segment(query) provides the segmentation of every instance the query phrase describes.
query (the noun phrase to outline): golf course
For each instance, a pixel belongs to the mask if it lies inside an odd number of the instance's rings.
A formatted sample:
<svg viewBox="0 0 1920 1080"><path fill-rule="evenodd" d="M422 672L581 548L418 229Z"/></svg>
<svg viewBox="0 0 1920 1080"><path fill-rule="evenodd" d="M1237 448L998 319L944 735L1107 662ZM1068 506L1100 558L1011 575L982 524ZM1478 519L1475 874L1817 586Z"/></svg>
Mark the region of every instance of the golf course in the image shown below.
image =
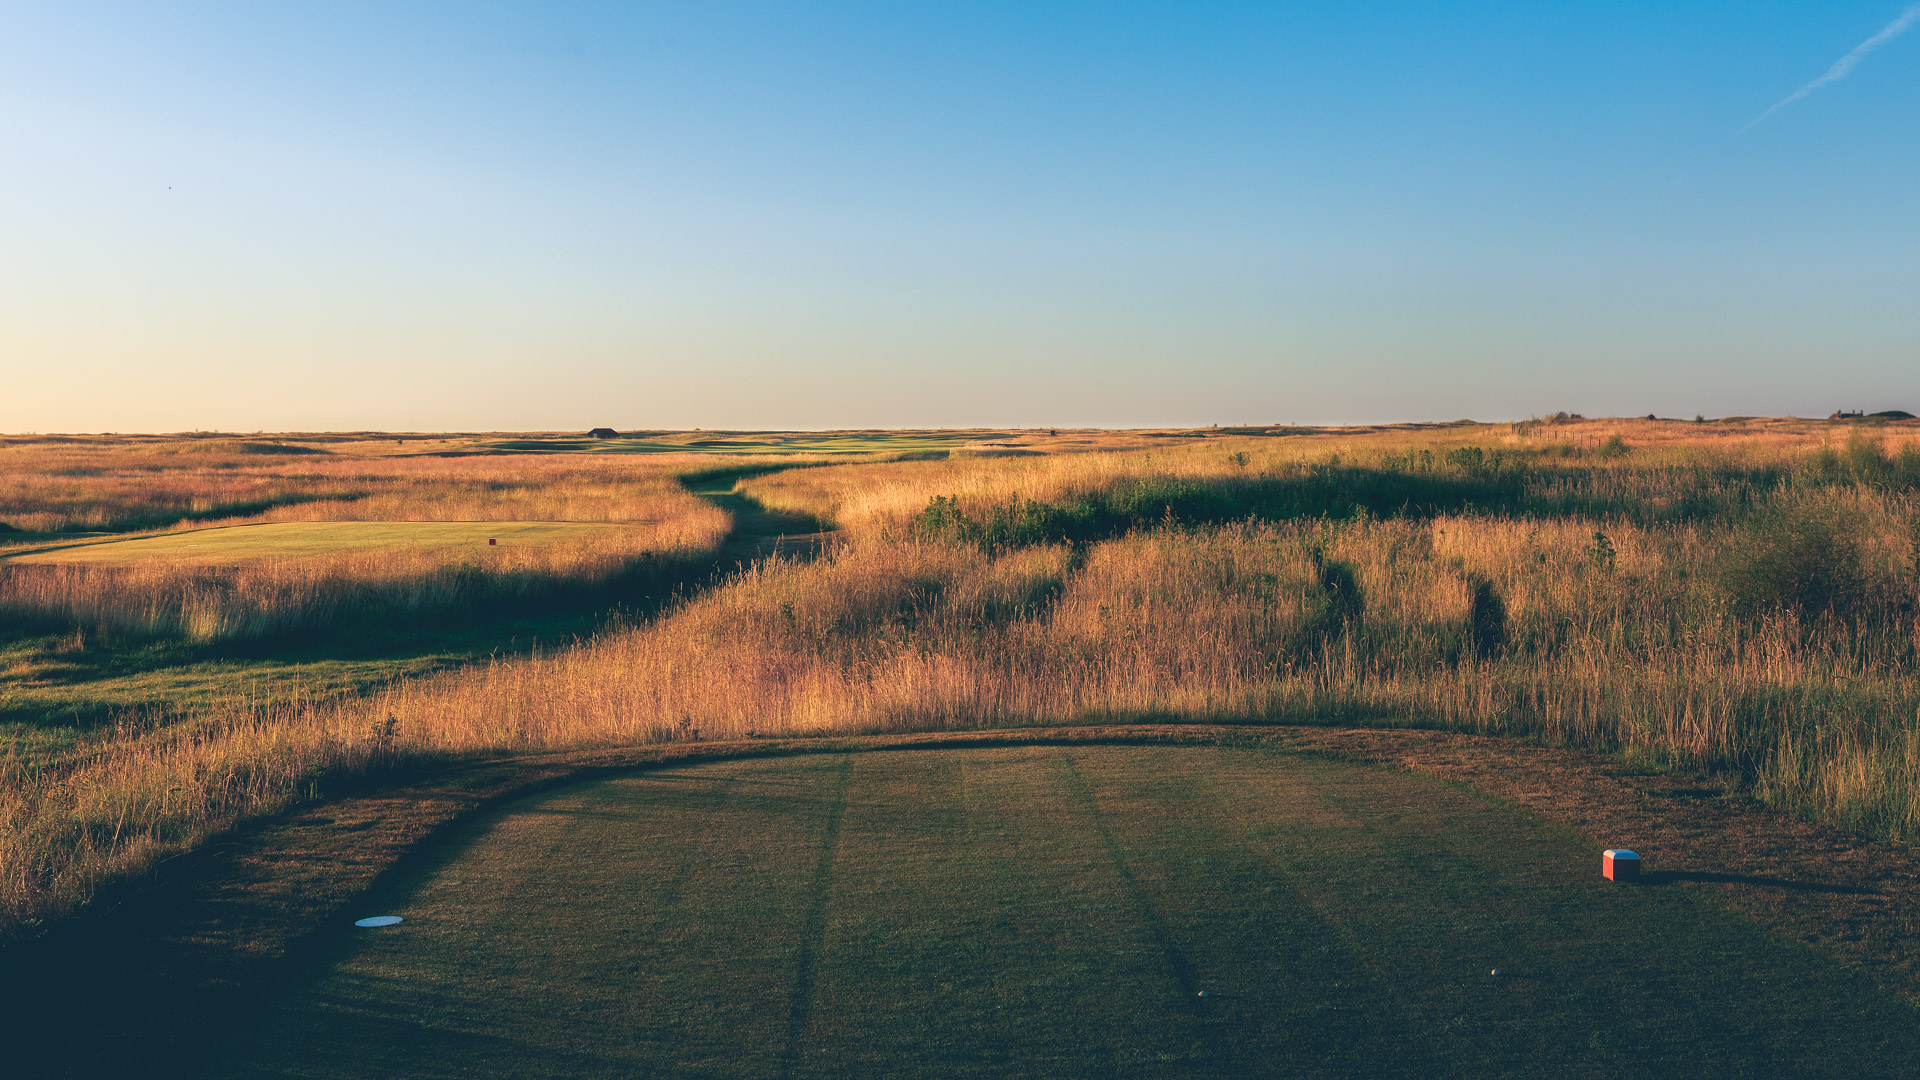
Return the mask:
<svg viewBox="0 0 1920 1080"><path fill-rule="evenodd" d="M111 565L163 560L171 566L234 566L272 559L293 559L382 552L394 549L481 549L491 546L530 547L636 527L596 522L485 521L313 521L305 522L276 522L180 531L153 536L80 543L12 555L12 561L30 565Z"/></svg>
<svg viewBox="0 0 1920 1080"><path fill-rule="evenodd" d="M571 434L283 440L313 453L254 453L197 437L16 440L0 568L0 992L0 1041L23 1076L395 1077L1906 1077L1920 1072L1920 761L1913 738L1920 425L1566 420L1297 431L977 432L942 450L927 435L675 433L676 454ZM1604 880L1602 850L1644 855L1639 882Z"/></svg>
<svg viewBox="0 0 1920 1080"><path fill-rule="evenodd" d="M1662 881L1614 886L1598 876L1598 845L1508 804L1404 770L1322 756L1225 747L1029 745L752 757L618 774L512 803L468 824L330 928L326 954L272 1006L225 1075L240 1077L799 1076L1895 1076L1920 1058L1914 1006L1814 951L1717 906L1703 891ZM400 925L358 930L351 917L397 914Z"/></svg>
<svg viewBox="0 0 1920 1080"><path fill-rule="evenodd" d="M1920 88L1920 4L1090 4L186 3L15 4L0 30L0 358L0 1080L1920 1080Z"/></svg>

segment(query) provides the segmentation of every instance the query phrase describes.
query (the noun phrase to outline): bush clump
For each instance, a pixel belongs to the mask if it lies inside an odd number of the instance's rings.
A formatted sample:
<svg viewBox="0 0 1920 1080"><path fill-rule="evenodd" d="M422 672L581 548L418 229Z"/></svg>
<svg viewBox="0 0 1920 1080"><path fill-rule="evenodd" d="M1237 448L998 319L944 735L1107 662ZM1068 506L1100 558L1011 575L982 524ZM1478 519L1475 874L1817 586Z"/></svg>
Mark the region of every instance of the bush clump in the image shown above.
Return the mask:
<svg viewBox="0 0 1920 1080"><path fill-rule="evenodd" d="M1868 578L1863 558L1859 523L1833 504L1801 502L1762 513L1737 532L1719 561L1718 580L1735 607L1745 615L1785 609L1812 616L1827 614L1848 617L1858 613L1869 599Z"/></svg>
<svg viewBox="0 0 1920 1080"><path fill-rule="evenodd" d="M1844 447L1823 446L1807 456L1802 466L1805 475L1819 481L1866 484L1883 490L1910 491L1920 487L1920 446L1908 443L1890 452L1883 441L1874 434L1856 427L1851 431Z"/></svg>
<svg viewBox="0 0 1920 1080"><path fill-rule="evenodd" d="M1329 463L1280 474L1238 476L1214 480L1167 477L1142 478L1048 502L1014 496L996 503L950 495L935 496L913 517L909 531L917 538L997 550L1043 543L1091 543L1154 527L1215 525L1247 521L1279 522L1305 519L1418 518L1476 507L1504 507L1524 500L1525 471L1511 468L1505 456L1468 446L1447 453L1442 471L1415 471L1408 467L1372 468Z"/></svg>

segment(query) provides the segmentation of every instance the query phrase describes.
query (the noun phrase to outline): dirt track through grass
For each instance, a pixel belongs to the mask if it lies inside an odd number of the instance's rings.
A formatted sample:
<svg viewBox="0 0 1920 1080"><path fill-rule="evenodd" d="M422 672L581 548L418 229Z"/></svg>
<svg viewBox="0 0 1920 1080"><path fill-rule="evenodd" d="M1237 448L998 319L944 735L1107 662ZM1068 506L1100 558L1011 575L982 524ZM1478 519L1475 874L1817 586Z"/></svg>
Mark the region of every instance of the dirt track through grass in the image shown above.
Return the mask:
<svg viewBox="0 0 1920 1080"><path fill-rule="evenodd" d="M1509 807L1427 778L1375 766L1233 748L1027 746L753 759L668 769L581 786L503 811L460 848L374 905L408 917L398 929L344 935L336 959L268 1023L244 1076L1184 1076L1901 1075L1920 1054L1913 1007L1683 887L1612 887L1598 879L1596 847Z"/></svg>

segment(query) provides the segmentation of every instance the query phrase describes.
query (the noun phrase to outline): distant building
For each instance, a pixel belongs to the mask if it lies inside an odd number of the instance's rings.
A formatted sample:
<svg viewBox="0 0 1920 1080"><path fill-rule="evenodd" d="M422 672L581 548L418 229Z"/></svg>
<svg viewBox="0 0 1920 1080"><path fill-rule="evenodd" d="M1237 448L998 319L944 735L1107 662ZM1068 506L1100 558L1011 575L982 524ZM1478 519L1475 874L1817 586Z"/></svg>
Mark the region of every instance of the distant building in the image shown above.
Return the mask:
<svg viewBox="0 0 1920 1080"><path fill-rule="evenodd" d="M1847 411L1845 410L1839 410L1831 414L1828 418L1830 420L1841 420L1858 419L1864 416L1864 410Z"/></svg>
<svg viewBox="0 0 1920 1080"><path fill-rule="evenodd" d="M613 429L604 427L598 427L588 431L588 437L596 439L608 439L618 437L618 432Z"/></svg>

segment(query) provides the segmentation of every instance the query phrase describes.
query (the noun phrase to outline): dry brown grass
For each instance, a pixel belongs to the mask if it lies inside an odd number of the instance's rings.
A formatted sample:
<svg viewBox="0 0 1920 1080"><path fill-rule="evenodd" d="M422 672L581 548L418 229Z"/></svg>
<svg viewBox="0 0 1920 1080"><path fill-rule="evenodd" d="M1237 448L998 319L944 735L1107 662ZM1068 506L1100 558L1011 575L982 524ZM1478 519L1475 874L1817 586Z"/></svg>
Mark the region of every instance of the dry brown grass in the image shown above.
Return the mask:
<svg viewBox="0 0 1920 1080"><path fill-rule="evenodd" d="M16 618L66 621L107 633L179 636L196 642L263 637L325 626L348 614L400 616L485 600L509 602L560 587L588 586L611 579L645 560L684 559L715 548L729 529L728 515L684 490L674 475L693 463L691 456L553 456L395 457L382 441L372 455L352 456L338 446L326 456L233 455L198 445L143 447L117 458L111 444L17 448L6 475L12 504L40 509L14 515L15 522L127 524L171 506L200 516L178 528L262 521L582 521L640 525L529 548L489 552L484 560L448 547L402 546L382 551L269 560L231 569L176 565L156 560L121 566L31 566L0 560L0 612ZM219 511L245 506L257 511L248 517L223 516Z"/></svg>
<svg viewBox="0 0 1920 1080"><path fill-rule="evenodd" d="M697 460L691 455L402 456L390 442L333 444L192 442L88 440L71 442L0 444L0 522L26 533L121 531L192 526L226 520L521 520L646 521L673 512L660 501L676 490L671 476ZM236 445L297 446L316 451L310 454L243 453L222 448Z"/></svg>
<svg viewBox="0 0 1920 1080"><path fill-rule="evenodd" d="M180 566L153 559L118 565L0 565L0 612L20 619L74 624L90 632L119 637L166 636L197 643L261 639L323 630L351 618L402 619L487 604L512 605L566 589L591 588L642 570L649 562L666 565L694 561L714 550L728 532L728 517L705 503L693 503L667 519L635 528L610 530L536 546L487 549L481 555L441 546L392 547L369 552L256 560L240 566Z"/></svg>
<svg viewBox="0 0 1920 1080"><path fill-rule="evenodd" d="M1920 639L1920 514L1910 487L1861 480L1866 454L1820 425L1706 426L1690 439L1661 433L1696 425L1628 423L1206 441L1151 450L819 468L745 481L767 503L838 519L849 541L816 561L769 560L652 622L563 651L405 683L352 702L254 708L243 700L163 731L133 731L53 775L11 766L0 801L4 903L15 920L62 909L103 876L126 874L230 821L304 796L318 775L355 771L383 760L769 734L895 731L1128 720L1420 724L1599 748L1721 773L1777 806L1885 837L1920 836L1920 693L1913 678ZM1145 528L1094 542L977 546L916 539L914 516L938 495L986 506L1012 497L1059 502L1146 478L1223 484L1263 473L1284 484L1315 469L1406 467L1469 445L1526 452L1524 473L1503 474L1537 514L1469 510L1415 518L1357 516ZM1740 608L1724 583L1726 552L1758 541L1753 508L1832 515L1850 530L1860 604L1845 611ZM1912 428L1891 429L1872 453L1882 469L1915 440ZM1617 433L1630 451L1600 453ZM1561 452L1543 440L1590 442Z"/></svg>
<svg viewBox="0 0 1920 1080"><path fill-rule="evenodd" d="M1677 482L1695 473L1726 474L1789 469L1821 449L1842 453L1857 434L1825 423L1780 420L1698 424L1672 421L1608 420L1550 424L1483 425L1418 429L1398 428L1333 429L1279 438L1216 436L1168 442L1161 447L1108 449L1099 439L1081 440L1077 453L1027 456L955 455L945 461L843 466L774 474L745 481L741 489L772 508L810 514L849 529L901 530L935 496L953 496L970 503L1000 503L1014 497L1057 503L1145 479L1180 479L1206 484L1285 474L1310 464L1331 462L1376 468L1389 458L1424 451L1438 460L1459 447L1481 447L1587 467L1594 475L1580 477L1600 497L1615 489L1630 500L1658 505L1678 495ZM1920 427L1901 425L1873 433L1882 450L1891 454L1920 449ZM1626 455L1603 457L1601 447L1616 437L1630 449ZM1544 494L1561 478L1548 471L1539 481Z"/></svg>

